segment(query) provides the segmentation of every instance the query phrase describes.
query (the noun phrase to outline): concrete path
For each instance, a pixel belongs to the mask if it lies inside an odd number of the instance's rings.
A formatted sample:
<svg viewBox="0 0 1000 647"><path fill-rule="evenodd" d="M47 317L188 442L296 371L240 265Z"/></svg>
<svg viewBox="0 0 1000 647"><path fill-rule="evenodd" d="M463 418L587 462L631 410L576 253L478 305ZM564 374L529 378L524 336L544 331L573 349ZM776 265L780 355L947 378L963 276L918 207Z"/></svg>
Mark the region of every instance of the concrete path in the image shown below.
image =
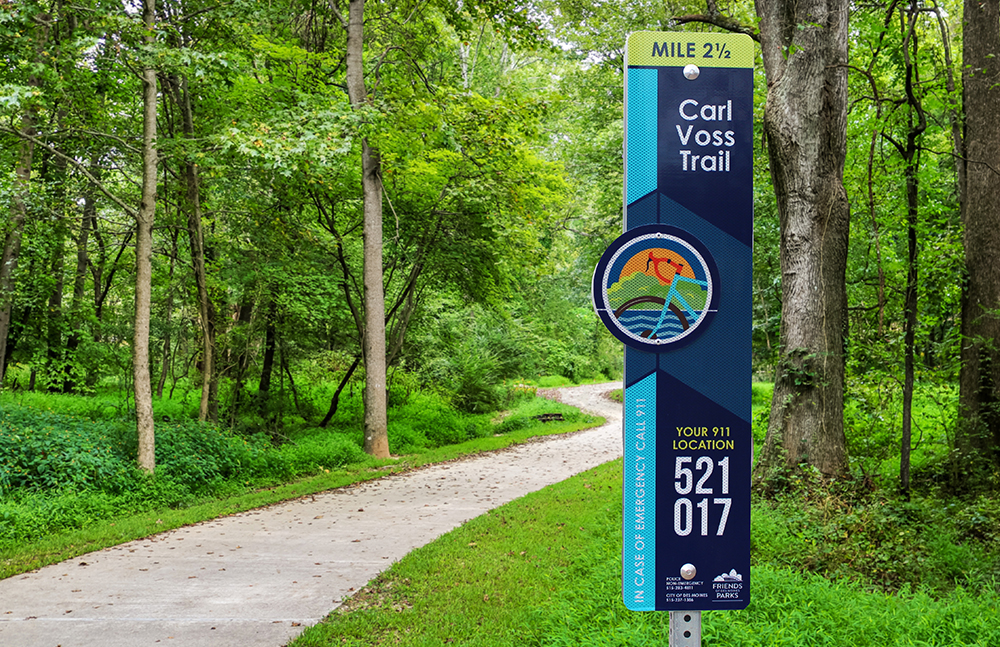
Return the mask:
<svg viewBox="0 0 1000 647"><path fill-rule="evenodd" d="M220 647L279 647L322 619L346 597L415 548L497 506L615 458L621 455L621 405L599 396L620 383L559 389L560 400L607 417L608 423L600 428L546 439L465 460L435 466L191 526L89 554L0 582L0 644L4 647L134 647L160 645Z"/></svg>

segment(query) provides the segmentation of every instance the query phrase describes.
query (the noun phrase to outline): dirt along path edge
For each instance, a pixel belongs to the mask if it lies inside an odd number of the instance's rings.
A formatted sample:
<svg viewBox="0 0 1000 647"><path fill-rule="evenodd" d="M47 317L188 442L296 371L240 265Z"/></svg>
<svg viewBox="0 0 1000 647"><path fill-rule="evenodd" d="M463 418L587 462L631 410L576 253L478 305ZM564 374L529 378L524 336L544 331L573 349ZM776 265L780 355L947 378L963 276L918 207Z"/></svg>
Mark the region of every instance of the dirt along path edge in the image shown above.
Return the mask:
<svg viewBox="0 0 1000 647"><path fill-rule="evenodd" d="M162 644L214 647L279 647L328 614L348 596L407 553L488 510L621 456L621 405L603 396L620 382L544 390L544 395L608 419L603 426L566 435L545 437L498 452L485 453L196 524L96 552L0 581L0 643L6 647L133 647Z"/></svg>

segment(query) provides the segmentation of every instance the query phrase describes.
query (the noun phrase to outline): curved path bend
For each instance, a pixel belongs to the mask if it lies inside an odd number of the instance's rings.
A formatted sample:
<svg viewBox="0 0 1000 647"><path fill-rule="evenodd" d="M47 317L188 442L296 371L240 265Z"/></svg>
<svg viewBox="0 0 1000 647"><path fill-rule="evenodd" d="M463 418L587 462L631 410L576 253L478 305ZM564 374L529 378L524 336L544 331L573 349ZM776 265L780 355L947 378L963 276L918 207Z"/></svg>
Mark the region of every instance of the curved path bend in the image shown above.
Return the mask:
<svg viewBox="0 0 1000 647"><path fill-rule="evenodd" d="M161 645L219 647L279 647L338 607L342 600L407 553L492 508L621 456L621 405L601 396L620 382L552 390L549 395L608 419L603 427L561 436L546 437L515 447L331 491L182 528L96 552L0 581L0 645L6 647L133 647Z"/></svg>

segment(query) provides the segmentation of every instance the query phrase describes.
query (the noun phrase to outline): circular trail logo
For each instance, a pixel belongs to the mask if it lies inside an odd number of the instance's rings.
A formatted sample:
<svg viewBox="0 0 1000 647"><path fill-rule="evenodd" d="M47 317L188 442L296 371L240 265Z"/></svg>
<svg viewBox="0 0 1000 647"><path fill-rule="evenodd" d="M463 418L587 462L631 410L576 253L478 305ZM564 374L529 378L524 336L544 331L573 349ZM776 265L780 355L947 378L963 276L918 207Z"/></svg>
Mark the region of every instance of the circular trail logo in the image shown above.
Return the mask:
<svg viewBox="0 0 1000 647"><path fill-rule="evenodd" d="M593 296L596 311L611 333L626 345L648 352L662 352L686 345L705 329L716 309L718 286L714 261L703 244L682 230L664 225L647 225L629 230L615 241L605 252L597 266L593 281Z"/></svg>

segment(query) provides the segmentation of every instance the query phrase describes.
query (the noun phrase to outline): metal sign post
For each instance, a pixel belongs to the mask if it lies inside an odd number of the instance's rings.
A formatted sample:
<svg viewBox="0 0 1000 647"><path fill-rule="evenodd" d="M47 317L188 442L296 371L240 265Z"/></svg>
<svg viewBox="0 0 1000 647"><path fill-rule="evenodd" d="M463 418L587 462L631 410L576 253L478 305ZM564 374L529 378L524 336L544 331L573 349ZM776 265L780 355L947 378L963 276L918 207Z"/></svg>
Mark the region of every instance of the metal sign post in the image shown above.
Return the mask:
<svg viewBox="0 0 1000 647"><path fill-rule="evenodd" d="M629 36L626 48L625 109L625 231L602 256L593 279L594 308L612 334L625 344L623 578L624 603L634 611L671 611L670 645L700 645L700 610L745 608L749 602L751 423L752 168L753 44L748 36L727 34L639 32Z"/></svg>

